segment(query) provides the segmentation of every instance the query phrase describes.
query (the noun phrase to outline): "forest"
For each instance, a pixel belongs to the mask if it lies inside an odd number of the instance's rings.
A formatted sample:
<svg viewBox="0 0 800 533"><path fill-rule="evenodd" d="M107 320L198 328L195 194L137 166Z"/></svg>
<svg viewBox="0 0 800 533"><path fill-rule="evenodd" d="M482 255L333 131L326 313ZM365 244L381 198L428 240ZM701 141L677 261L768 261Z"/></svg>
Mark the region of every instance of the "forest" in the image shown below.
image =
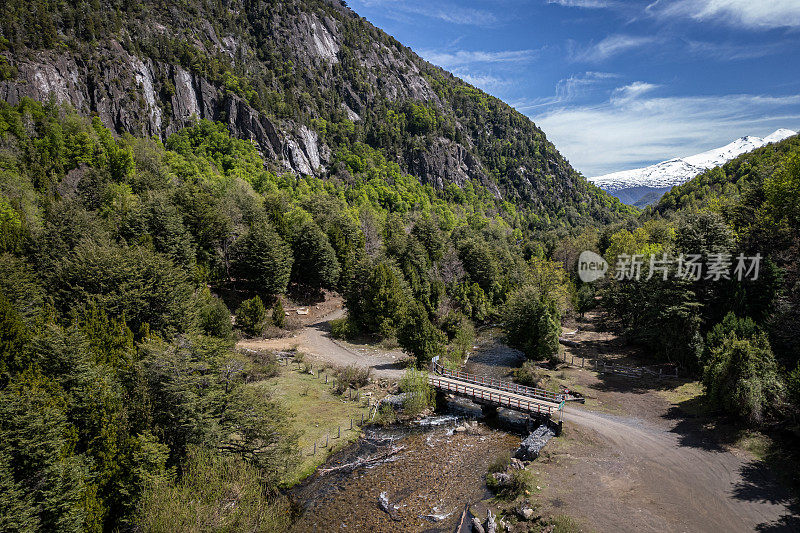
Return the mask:
<svg viewBox="0 0 800 533"><path fill-rule="evenodd" d="M231 529L274 531L286 529L295 512L281 496L287 472L300 459L286 406L253 384L276 373L275 358L246 356L235 349L236 340L290 328L283 307L289 301L317 302L331 292L342 295L347 316L332 322L332 336L400 346L421 369L435 356L456 369L472 347L479 327L499 325L504 341L538 363L558 362L561 324L597 307L609 326L646 354L646 363L674 362L684 375L701 380L713 416L744 428L796 435L800 424L800 346L794 337L800 317L800 136L761 148L681 184L644 211L626 206L584 180L526 116L421 58L335 1L69 2L38 0L4 2L0 9L0 83L14 84L24 60L61 54L90 62L95 101L110 97L101 90L122 52L153 62L156 103L165 120L153 135L104 123L98 114L51 100L0 101L0 531L169 531L192 520L206 503L226 500L232 485L239 491ZM330 153L324 169L313 176L292 172L228 129L224 112L210 120L187 116L185 128L170 123L178 65L283 128L310 127ZM642 280L615 279L619 256L761 256L758 279L679 279L674 269L653 277L645 262ZM339 29L337 61L326 63L304 55L300 22L309 12ZM612 268L605 280L584 284L576 274L578 255L586 249L603 255ZM463 154L471 173L437 181L431 162L447 150ZM135 109L144 100L138 82L125 89L123 109ZM238 44L231 54L212 38L225 35ZM432 90L420 99L411 90Z"/></svg>
<svg viewBox="0 0 800 533"><path fill-rule="evenodd" d="M522 241L513 206L497 200L477 183L438 191L405 174L365 144L337 155L356 179L348 186L315 178L269 173L251 143L232 138L223 126L202 120L165 141L114 135L96 119L83 118L67 107L25 100L18 107L0 103L2 162L0 237L2 348L0 355L0 450L4 517L19 519L10 529L114 530L166 512L160 505L179 505L192 484L215 474L206 470L207 459L263 489L263 499L279 488L282 471L296 452L281 406L246 384L270 372L271 361L255 362L233 351L235 334L259 335L265 326L282 321L281 298L288 293L311 297L324 289L342 292L349 316L334 327L337 335L394 339L422 365L449 347L449 360L456 364L473 337L473 325L497 317L506 304L532 308L518 327L517 341L533 356L548 354L557 343L560 315L571 305L571 285L559 264L546 259L544 245ZM546 314L535 338L528 338L525 320L541 321L535 310ZM232 330L231 312L236 314L237 333Z"/></svg>
<svg viewBox="0 0 800 533"><path fill-rule="evenodd" d="M475 325L501 320L509 342L534 360L557 358L562 316L600 305L629 341L647 347L654 361L671 361L702 378L708 399L724 415L752 427L797 423L800 394L800 357L791 336L798 312L797 253L800 144L795 137L742 157L674 191L653 208L616 225L544 233L538 240L522 239L513 207L496 199L478 184L436 190L419 182L364 143L336 155L355 178L347 185L332 180L272 174L250 143L232 138L222 125L202 120L165 141L113 135L105 126L66 107L27 100L16 106L0 104L2 146L0 292L0 482L7 529L114 530L181 509L196 484L221 487L226 482L207 465L219 465L254 491L248 505L263 506L265 514L242 512L242 519L277 524L286 517L271 502L296 451L282 405L247 384L269 374L274 361L255 361L232 350L236 335L260 335L267 326L283 327L282 299L287 296L318 297L324 289L342 293L348 315L333 324L335 336L394 340L423 367L437 354L456 367L473 341ZM577 255L586 248L604 254L612 265L619 254L760 253L765 259L758 280L606 280L596 285L582 284L575 274ZM738 184L737 195L715 196L706 181Z"/></svg>

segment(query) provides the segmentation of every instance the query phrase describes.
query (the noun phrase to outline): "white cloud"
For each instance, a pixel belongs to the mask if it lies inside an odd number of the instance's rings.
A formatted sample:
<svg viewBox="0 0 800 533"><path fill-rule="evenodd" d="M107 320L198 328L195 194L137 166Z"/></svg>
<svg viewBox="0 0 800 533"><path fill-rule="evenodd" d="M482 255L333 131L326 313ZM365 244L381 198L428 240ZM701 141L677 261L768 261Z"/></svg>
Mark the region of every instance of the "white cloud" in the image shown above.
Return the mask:
<svg viewBox="0 0 800 533"><path fill-rule="evenodd" d="M464 50L450 51L422 50L418 52L423 58L432 63L447 69L467 65L478 63L506 63L530 61L535 59L540 55L538 50L529 49L524 50L484 51L472 51Z"/></svg>
<svg viewBox="0 0 800 533"><path fill-rule="evenodd" d="M655 37L643 36L635 36L619 34L615 34L607 37L595 44L583 49L576 49L574 44L571 53L572 59L576 61L594 63L601 62L611 57L627 51L643 47L658 41Z"/></svg>
<svg viewBox="0 0 800 533"><path fill-rule="evenodd" d="M726 24L754 29L765 29L787 27L800 27L800 3L796 0L658 0L647 7L647 11L656 16L689 18L699 21L721 22Z"/></svg>
<svg viewBox="0 0 800 533"><path fill-rule="evenodd" d="M744 94L738 95L677 97L647 97L656 86L641 81L615 90L608 102L593 106L557 107L531 117L575 167L588 177L643 166L674 157L683 157L725 144L742 135L766 135L781 127L797 130L800 125L800 95L776 97Z"/></svg>
<svg viewBox="0 0 800 533"><path fill-rule="evenodd" d="M659 85L657 85L645 82L637 81L625 86L616 88L612 95L612 102L620 102L638 97L659 87Z"/></svg>
<svg viewBox="0 0 800 533"><path fill-rule="evenodd" d="M548 4L556 4L567 7L590 8L604 8L609 6L609 2L602 0L548 0Z"/></svg>
<svg viewBox="0 0 800 533"><path fill-rule="evenodd" d="M487 92L510 85L512 81L487 74L471 73L467 71L455 70L454 69L453 74L459 77L468 83L477 87Z"/></svg>
<svg viewBox="0 0 800 533"><path fill-rule="evenodd" d="M609 80L620 77L618 74L603 72L588 71L582 74L574 74L566 78L561 79L556 85L553 96L540 98L511 101L510 105L521 112L529 112L535 109L543 107L551 107L555 105L564 104L573 101L589 92L591 88Z"/></svg>

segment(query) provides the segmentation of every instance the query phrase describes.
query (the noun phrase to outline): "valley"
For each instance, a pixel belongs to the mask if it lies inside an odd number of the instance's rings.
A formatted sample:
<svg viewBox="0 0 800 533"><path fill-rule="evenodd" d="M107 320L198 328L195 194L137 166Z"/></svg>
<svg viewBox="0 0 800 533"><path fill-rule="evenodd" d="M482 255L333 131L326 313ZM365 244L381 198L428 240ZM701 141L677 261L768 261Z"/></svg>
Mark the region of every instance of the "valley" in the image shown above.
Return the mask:
<svg viewBox="0 0 800 533"><path fill-rule="evenodd" d="M137 533L399 531L571 533L577 531L799 531L800 459L800 136L795 132L799 12L792 2L755 3L666 0L657 3L556 0L503 4L309 0L6 0L0 4L0 532ZM640 169L604 174L666 157L693 153Z"/></svg>

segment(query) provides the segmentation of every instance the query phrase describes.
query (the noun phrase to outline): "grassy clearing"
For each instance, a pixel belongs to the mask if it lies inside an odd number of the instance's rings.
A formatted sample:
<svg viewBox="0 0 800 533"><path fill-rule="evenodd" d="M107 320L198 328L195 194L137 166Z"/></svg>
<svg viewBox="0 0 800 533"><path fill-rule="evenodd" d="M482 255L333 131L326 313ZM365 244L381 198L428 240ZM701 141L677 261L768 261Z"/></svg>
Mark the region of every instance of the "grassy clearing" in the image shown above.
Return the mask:
<svg viewBox="0 0 800 533"><path fill-rule="evenodd" d="M674 387L669 389L655 390L659 395L672 404L679 405L686 405L687 402L691 403L695 401L703 395L704 391L703 384L699 381L690 381L678 384Z"/></svg>
<svg viewBox="0 0 800 533"><path fill-rule="evenodd" d="M326 385L324 379L296 370L293 365L286 367L280 367L280 375L253 385L268 388L276 399L280 400L287 410L295 416L292 421L293 427L299 434L300 462L284 481L286 485L293 485L314 472L331 454L357 439L360 434L360 429L357 424L361 419L362 414L368 416L366 401L363 397L358 401L347 400L347 394L339 395L334 393L331 381ZM353 422L353 430L349 430L351 418ZM338 428L341 428L341 436L337 438ZM326 437L330 445L325 449ZM312 452L317 442L316 455Z"/></svg>

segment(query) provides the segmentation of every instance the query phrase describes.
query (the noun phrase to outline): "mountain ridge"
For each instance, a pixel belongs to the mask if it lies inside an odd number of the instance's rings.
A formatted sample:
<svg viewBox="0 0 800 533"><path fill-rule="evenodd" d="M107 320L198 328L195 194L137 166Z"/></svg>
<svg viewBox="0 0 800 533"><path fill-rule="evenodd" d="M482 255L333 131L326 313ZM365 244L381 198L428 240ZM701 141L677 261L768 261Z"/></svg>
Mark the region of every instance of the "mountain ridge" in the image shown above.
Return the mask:
<svg viewBox="0 0 800 533"><path fill-rule="evenodd" d="M669 159L649 166L587 178L591 182L628 203L639 205L639 201L646 198L648 204L658 200L661 195L673 186L682 184L708 169L720 166L744 153L749 152L767 144L777 142L797 134L797 132L785 128L781 128L766 137L746 136L737 139L722 147L705 151L691 156Z"/></svg>

